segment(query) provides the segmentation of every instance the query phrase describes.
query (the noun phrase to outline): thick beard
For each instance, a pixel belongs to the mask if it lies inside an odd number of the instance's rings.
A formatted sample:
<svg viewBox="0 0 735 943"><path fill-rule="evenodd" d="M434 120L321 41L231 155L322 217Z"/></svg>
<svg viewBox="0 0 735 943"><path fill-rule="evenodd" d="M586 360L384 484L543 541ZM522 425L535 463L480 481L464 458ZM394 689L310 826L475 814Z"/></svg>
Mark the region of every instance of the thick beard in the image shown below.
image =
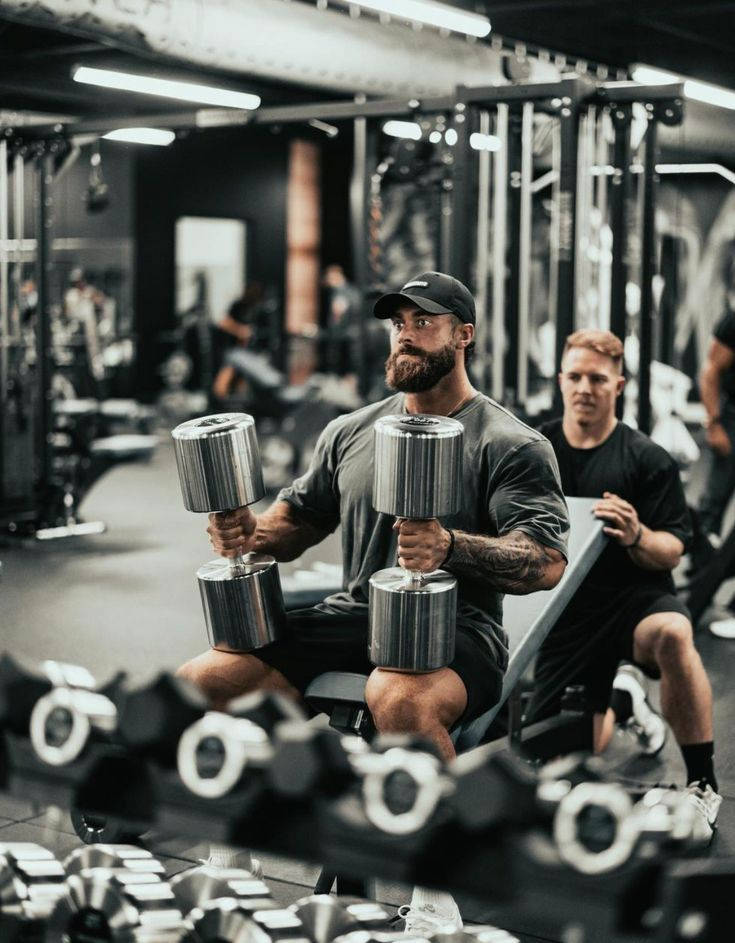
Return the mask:
<svg viewBox="0 0 735 943"><path fill-rule="evenodd" d="M428 353L414 349L397 351L390 354L385 364L387 385L392 389L408 393L420 393L432 389L439 381L453 370L455 365L455 345L450 343L436 353ZM418 359L398 363L398 357L404 353L418 354Z"/></svg>

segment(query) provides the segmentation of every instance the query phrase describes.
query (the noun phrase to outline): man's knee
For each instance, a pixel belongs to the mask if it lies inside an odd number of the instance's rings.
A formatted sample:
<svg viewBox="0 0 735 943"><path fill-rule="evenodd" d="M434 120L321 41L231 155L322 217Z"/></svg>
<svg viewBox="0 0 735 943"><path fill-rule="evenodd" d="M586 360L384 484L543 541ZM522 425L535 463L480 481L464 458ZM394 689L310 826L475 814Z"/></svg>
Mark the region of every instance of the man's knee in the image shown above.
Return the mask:
<svg viewBox="0 0 735 943"><path fill-rule="evenodd" d="M425 676L412 676L375 669L368 680L365 693L366 701L379 732L425 733L441 726L448 728L462 711L461 706L444 701L441 691L427 685Z"/></svg>
<svg viewBox="0 0 735 943"><path fill-rule="evenodd" d="M682 663L690 657L694 651L692 625L686 617L677 613L672 613L661 626L657 634L655 646L656 659L660 667Z"/></svg>

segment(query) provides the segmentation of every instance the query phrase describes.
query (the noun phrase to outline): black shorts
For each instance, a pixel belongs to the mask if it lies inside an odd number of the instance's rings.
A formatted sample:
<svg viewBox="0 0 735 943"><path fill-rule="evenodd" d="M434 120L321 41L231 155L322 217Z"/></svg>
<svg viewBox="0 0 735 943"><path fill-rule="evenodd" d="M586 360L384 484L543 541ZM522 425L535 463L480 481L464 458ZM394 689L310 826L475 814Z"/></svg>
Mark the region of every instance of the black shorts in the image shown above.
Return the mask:
<svg viewBox="0 0 735 943"><path fill-rule="evenodd" d="M288 613L289 635L254 652L255 657L281 672L293 686L303 693L313 679L324 672L339 671L369 674L375 669L368 659L368 627L366 618L328 612L318 607L295 610ZM455 657L449 666L461 679L467 692L467 707L457 723L465 723L479 716L497 703L502 689L503 672L497 663L489 646L479 639L473 630L457 625Z"/></svg>
<svg viewBox="0 0 735 943"><path fill-rule="evenodd" d="M536 659L534 696L525 717L530 721L540 720L558 713L565 688L569 685L585 686L586 703L594 713L602 713L607 709L613 682L620 661L633 662L633 637L635 629L644 618L655 613L668 612L680 613L691 621L689 610L677 596L658 587L640 587L616 596L613 604L604 609L594 597L574 598L562 615L542 646ZM657 678L659 673L647 666L639 665L650 677Z"/></svg>

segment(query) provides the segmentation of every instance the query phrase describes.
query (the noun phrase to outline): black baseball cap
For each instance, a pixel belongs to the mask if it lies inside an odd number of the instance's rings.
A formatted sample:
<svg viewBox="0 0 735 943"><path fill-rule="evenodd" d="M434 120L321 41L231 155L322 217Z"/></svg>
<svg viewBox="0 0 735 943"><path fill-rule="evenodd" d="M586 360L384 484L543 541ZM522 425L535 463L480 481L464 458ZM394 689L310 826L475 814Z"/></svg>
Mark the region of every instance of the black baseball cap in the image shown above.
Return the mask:
<svg viewBox="0 0 735 943"><path fill-rule="evenodd" d="M375 317L383 319L391 318L401 304L410 303L430 314L454 314L465 323L476 324L476 316L474 299L468 288L457 279L447 274L436 272L426 272L411 279L397 292L393 292L382 295L376 302L373 309Z"/></svg>

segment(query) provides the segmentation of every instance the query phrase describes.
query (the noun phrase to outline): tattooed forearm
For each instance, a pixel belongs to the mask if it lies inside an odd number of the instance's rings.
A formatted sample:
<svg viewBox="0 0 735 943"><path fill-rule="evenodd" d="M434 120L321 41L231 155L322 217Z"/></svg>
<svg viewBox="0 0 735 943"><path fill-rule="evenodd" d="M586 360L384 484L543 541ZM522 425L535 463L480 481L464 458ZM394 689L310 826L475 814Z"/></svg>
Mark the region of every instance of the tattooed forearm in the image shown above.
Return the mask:
<svg viewBox="0 0 735 943"><path fill-rule="evenodd" d="M495 538L456 531L455 536L455 546L445 568L458 575L463 575L485 581L493 588L505 593L520 595L555 586L563 574L566 564L564 557L558 550L544 546L521 531L513 531L501 537Z"/></svg>

